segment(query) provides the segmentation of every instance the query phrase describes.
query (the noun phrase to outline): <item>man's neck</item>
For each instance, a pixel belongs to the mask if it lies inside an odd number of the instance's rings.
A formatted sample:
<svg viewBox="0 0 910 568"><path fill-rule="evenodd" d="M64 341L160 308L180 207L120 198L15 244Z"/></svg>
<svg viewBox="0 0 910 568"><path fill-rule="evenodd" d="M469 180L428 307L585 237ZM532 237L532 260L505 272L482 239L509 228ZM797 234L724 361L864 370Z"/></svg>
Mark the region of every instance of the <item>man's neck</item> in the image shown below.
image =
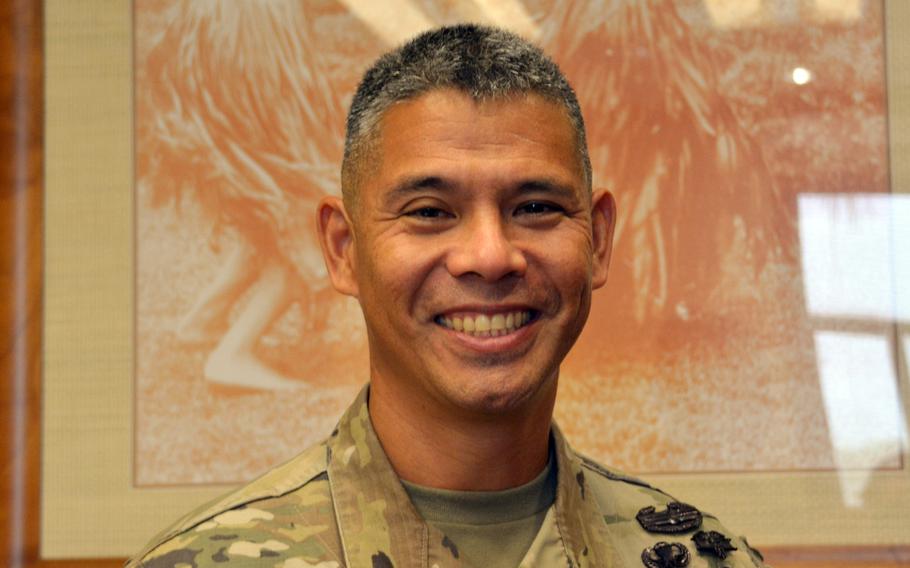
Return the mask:
<svg viewBox="0 0 910 568"><path fill-rule="evenodd" d="M437 406L416 403L403 399L400 393L392 392L385 385L374 383L371 388L369 406L373 427L393 467L402 479L421 486L464 491L495 491L520 486L534 479L544 468L547 462L550 421L555 400L555 383L551 393L542 393L539 401L501 416L475 416L441 411Z"/></svg>

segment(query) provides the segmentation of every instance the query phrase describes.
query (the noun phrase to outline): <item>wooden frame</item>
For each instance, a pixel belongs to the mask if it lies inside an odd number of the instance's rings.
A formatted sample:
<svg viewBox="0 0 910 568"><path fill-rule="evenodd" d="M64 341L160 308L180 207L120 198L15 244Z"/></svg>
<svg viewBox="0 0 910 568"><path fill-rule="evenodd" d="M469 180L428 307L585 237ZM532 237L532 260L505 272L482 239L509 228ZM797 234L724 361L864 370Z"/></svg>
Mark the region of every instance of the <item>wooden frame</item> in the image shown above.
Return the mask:
<svg viewBox="0 0 910 568"><path fill-rule="evenodd" d="M61 560L47 561L39 558L39 532L41 424L43 246L43 15L41 1L15 0L0 8L0 54L0 81L3 98L0 150L4 160L2 193L0 199L0 363L2 367L2 390L0 417L0 434L7 457L0 482L5 505L2 510L0 530L7 536L3 553L7 566L112 566L122 564L122 559ZM768 562L778 566L883 566L910 565L910 549L903 547L855 547L851 548L783 548L765 551Z"/></svg>
<svg viewBox="0 0 910 568"><path fill-rule="evenodd" d="M0 151L3 157L2 182L0 189L0 348L0 436L6 457L0 482L4 505L0 512L0 529L6 537L0 562L7 566L119 566L123 560L44 561L39 558L40 518L42 333L43 311L43 128L44 124L43 89L43 3L35 0L15 0L0 7L0 92L3 98L0 119Z"/></svg>
<svg viewBox="0 0 910 568"><path fill-rule="evenodd" d="M19 0L3 4L1 44L3 110L2 127L3 182L0 203L0 234L2 269L0 281L3 321L0 333L3 402L0 432L7 458L3 471L2 488L5 505L2 515L2 530L8 537L5 555L8 565L19 565L37 555L39 487L37 482L40 465L40 406L43 251L43 198L42 189L43 97L43 12L40 3Z"/></svg>

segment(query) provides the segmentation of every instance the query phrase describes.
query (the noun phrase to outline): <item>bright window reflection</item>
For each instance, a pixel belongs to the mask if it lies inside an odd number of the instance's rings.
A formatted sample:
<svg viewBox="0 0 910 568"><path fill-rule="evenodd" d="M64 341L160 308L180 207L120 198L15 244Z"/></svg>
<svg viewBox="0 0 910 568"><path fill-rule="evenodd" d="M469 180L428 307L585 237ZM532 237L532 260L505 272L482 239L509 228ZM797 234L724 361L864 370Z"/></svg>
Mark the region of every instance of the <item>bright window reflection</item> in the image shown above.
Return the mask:
<svg viewBox="0 0 910 568"><path fill-rule="evenodd" d="M824 18L834 20L854 20L859 18L862 14L862 0L815 0L816 11Z"/></svg>
<svg viewBox="0 0 910 568"><path fill-rule="evenodd" d="M382 2L376 2L357 0L340 0L343 5L356 16L389 46L398 45L412 38L418 33L432 28L441 23L433 20L418 3L408 0L386 0ZM472 3L463 3L454 7L455 11L460 14L465 21L480 21L506 28L529 38L536 38L540 30L520 0L476 0Z"/></svg>
<svg viewBox="0 0 910 568"><path fill-rule="evenodd" d="M718 27L737 27L760 24L764 18L779 22L790 22L797 21L806 16L824 20L845 22L859 19L862 15L863 0L808 0L802 6L794 0L777 1L773 0L704 0L704 4L714 24Z"/></svg>
<svg viewBox="0 0 910 568"><path fill-rule="evenodd" d="M731 27L740 26L745 24L759 15L761 7L761 0L705 0L705 6L715 25L719 27Z"/></svg>
<svg viewBox="0 0 910 568"><path fill-rule="evenodd" d="M815 335L815 347L821 387L835 461L842 472L841 485L844 502L849 506L860 506L870 470L879 467L897 467L907 437L900 401L893 355L887 339L878 335L824 331L817 331Z"/></svg>
<svg viewBox="0 0 910 568"><path fill-rule="evenodd" d="M490 23L507 28L529 38L535 38L538 33L538 28L533 19L519 0L474 0Z"/></svg>
<svg viewBox="0 0 910 568"><path fill-rule="evenodd" d="M422 10L409 0L388 0L384 2L363 2L355 0L340 0L350 12L355 15L388 45L398 45L411 38L417 33L434 27L434 23Z"/></svg>
<svg viewBox="0 0 910 568"><path fill-rule="evenodd" d="M804 284L808 309L811 315L883 320L910 320L910 302L906 297L910 292L910 196L874 194L801 194L798 199L800 241Z"/></svg>
<svg viewBox="0 0 910 568"><path fill-rule="evenodd" d="M910 377L910 333L905 333L902 338L903 348L903 360L905 364L904 373L903 377Z"/></svg>

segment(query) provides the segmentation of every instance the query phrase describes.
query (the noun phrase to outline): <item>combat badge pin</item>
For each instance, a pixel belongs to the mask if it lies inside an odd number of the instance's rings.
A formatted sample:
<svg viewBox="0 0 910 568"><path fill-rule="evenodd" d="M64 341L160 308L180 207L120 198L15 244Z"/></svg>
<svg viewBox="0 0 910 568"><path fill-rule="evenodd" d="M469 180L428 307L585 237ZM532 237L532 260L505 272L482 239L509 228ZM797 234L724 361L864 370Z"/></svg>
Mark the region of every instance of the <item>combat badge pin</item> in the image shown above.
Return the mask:
<svg viewBox="0 0 910 568"><path fill-rule="evenodd" d="M665 511L657 512L653 506L643 508L636 515L636 519L643 528L650 532L665 534L675 534L698 528L702 522L702 515L695 507L681 502L669 502Z"/></svg>
<svg viewBox="0 0 910 568"><path fill-rule="evenodd" d="M682 543L676 543L658 542L654 546L644 549L641 556L644 565L649 568L683 568L688 565L690 557L687 549Z"/></svg>
<svg viewBox="0 0 910 568"><path fill-rule="evenodd" d="M731 540L721 533L714 531L699 531L693 535L692 540L699 552L704 552L713 554L722 559L726 558L729 553L738 549L732 546Z"/></svg>

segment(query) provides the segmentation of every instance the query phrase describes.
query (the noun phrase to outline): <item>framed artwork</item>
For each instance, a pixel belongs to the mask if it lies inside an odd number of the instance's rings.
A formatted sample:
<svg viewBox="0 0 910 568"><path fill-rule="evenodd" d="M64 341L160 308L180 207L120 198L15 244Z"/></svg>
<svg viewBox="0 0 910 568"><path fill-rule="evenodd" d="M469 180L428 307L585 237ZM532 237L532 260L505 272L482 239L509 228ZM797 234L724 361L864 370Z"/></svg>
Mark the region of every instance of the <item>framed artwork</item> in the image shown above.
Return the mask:
<svg viewBox="0 0 910 568"><path fill-rule="evenodd" d="M910 19L910 7L898 0L818 0L770 1L654 0L394 3L314 2L217 3L162 0L45 2L46 115L45 320L41 552L46 558L125 557L183 511L284 460L326 435L366 378L366 345L358 306L331 291L312 232L313 208L321 195L337 193L344 115L360 72L379 54L422 29L467 19L507 26L531 38L555 58L576 88L585 116L596 185L612 188L621 212L609 284L597 294L586 330L562 370L556 418L577 447L601 461L637 474L717 515L760 548L851 546L897 551L909 545L910 472L907 461L910 288L910 173L897 157L910 139L910 73L897 63L910 47L893 29Z"/></svg>

